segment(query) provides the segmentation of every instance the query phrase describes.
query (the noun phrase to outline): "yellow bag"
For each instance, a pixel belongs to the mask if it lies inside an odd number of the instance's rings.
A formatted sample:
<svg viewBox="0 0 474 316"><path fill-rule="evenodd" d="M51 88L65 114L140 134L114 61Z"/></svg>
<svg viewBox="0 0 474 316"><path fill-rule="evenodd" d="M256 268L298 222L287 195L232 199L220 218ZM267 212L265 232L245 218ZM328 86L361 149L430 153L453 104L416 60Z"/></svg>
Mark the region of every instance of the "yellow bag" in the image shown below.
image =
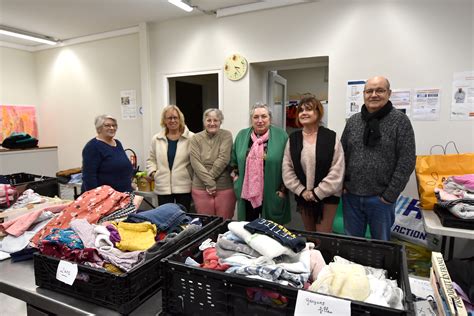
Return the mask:
<svg viewBox="0 0 474 316"><path fill-rule="evenodd" d="M417 156L415 169L420 199L420 208L427 210L432 210L434 205L437 201L434 192L435 187L442 188L443 186L443 182L447 177L456 175L473 174L474 172L474 153L469 153L459 154L455 144L453 141L447 143L445 147L438 145L433 146L431 149L435 147L439 147L443 148L443 155L423 155ZM458 153L456 154L446 154L446 149L451 142Z"/></svg>

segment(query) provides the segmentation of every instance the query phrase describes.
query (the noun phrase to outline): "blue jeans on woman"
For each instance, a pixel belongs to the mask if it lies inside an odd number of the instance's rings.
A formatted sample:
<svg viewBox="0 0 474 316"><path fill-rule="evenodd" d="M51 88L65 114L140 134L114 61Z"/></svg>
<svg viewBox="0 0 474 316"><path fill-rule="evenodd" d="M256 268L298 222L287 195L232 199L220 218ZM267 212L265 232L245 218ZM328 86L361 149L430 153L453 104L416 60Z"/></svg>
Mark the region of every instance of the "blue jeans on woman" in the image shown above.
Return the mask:
<svg viewBox="0 0 474 316"><path fill-rule="evenodd" d="M390 241L391 229L395 219L395 203L389 204L383 202L379 196L360 196L346 192L342 195L343 203L343 217L345 234L347 235L359 237L364 237L365 235L367 225L369 225L371 235L373 239Z"/></svg>

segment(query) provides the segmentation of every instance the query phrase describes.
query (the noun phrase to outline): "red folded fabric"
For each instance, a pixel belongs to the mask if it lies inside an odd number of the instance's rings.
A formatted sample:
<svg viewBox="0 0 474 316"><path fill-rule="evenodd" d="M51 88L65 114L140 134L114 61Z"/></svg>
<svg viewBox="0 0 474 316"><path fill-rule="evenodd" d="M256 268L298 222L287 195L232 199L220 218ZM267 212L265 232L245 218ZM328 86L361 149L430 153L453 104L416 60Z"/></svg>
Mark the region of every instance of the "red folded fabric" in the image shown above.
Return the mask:
<svg viewBox="0 0 474 316"><path fill-rule="evenodd" d="M215 247L211 247L204 250L203 253L204 262L201 265L202 268L211 269L220 271L224 271L228 269L231 265L224 264L220 264L219 261L219 257L217 256L216 249Z"/></svg>

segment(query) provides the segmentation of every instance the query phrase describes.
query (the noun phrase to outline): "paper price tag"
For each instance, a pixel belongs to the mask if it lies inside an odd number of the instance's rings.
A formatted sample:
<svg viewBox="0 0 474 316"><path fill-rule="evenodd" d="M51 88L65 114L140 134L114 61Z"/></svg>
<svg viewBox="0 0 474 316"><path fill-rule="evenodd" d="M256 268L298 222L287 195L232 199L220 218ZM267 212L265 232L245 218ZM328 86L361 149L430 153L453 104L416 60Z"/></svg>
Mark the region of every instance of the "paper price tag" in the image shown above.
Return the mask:
<svg viewBox="0 0 474 316"><path fill-rule="evenodd" d="M57 271L56 274L56 279L69 285L72 285L74 282L78 273L78 269L77 264L72 263L67 261L61 260L58 265Z"/></svg>
<svg viewBox="0 0 474 316"><path fill-rule="evenodd" d="M340 299L311 292L299 290L298 292L294 316L300 316L329 315L338 316L351 315L351 302L347 300Z"/></svg>

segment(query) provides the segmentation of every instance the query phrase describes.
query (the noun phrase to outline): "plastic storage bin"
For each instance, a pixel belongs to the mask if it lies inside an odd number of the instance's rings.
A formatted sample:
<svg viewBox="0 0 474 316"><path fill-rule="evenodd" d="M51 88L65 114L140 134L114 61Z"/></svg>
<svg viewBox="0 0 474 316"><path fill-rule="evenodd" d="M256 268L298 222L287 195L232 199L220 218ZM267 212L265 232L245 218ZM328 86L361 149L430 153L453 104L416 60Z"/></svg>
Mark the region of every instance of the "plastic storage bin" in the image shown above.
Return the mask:
<svg viewBox="0 0 474 316"><path fill-rule="evenodd" d="M31 189L40 195L52 197L59 196L59 184L57 178L44 176L25 173L14 173L16 174L5 175L6 179L10 182L10 184L18 188L20 193L28 189Z"/></svg>
<svg viewBox="0 0 474 316"><path fill-rule="evenodd" d="M57 258L43 255L39 253L35 253L34 260L35 278L37 286L56 291L82 299L117 311L123 314L129 313L157 292L162 289L163 283L163 275L161 259L215 227L223 221L221 217L193 214L187 214L193 218L199 217L203 225L202 229L194 234L185 238L166 251L127 272L120 275L116 275L103 270L90 267L83 265L78 265L78 275L72 286L65 283L61 282L56 279L56 271L60 260Z"/></svg>
<svg viewBox="0 0 474 316"><path fill-rule="evenodd" d="M237 275L185 265L185 259L189 256L202 261L202 255L198 248L201 243L208 238L216 240L218 235L227 231L227 221L212 230L164 259L165 279L165 284L162 296L163 315L293 315L294 311L298 289L270 282L252 279ZM341 256L347 259L363 265L386 269L389 278L397 280L399 286L404 292L405 296L403 300L404 310L399 310L356 301L351 301L351 315L415 315L411 292L409 285L404 246L389 242L371 240L328 234L323 234L298 231L292 231L298 235L306 237L308 241L315 243L316 248L320 250L326 261L330 262L335 255ZM253 302L246 298L248 288L255 288L264 289L276 292L288 298L288 304L284 307L275 307Z"/></svg>

